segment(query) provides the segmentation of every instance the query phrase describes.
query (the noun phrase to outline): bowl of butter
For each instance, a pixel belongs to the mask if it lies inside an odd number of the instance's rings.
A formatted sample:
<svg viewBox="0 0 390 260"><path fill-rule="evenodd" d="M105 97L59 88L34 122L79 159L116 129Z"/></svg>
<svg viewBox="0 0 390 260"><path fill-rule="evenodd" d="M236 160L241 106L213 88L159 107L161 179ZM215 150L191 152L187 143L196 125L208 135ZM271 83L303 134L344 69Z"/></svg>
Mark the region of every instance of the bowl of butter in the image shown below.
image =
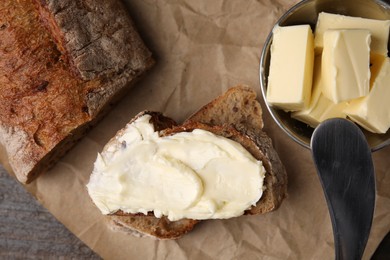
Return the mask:
<svg viewBox="0 0 390 260"><path fill-rule="evenodd" d="M356 123L362 130L366 137L372 151L379 150L390 143L390 59L388 55L389 46L390 10L389 2L378 0L304 0L295 5L279 19L266 39L260 58L260 80L262 94L268 109L275 122L294 140L305 147L310 148L310 140L315 127L325 120L332 118L346 118Z"/></svg>

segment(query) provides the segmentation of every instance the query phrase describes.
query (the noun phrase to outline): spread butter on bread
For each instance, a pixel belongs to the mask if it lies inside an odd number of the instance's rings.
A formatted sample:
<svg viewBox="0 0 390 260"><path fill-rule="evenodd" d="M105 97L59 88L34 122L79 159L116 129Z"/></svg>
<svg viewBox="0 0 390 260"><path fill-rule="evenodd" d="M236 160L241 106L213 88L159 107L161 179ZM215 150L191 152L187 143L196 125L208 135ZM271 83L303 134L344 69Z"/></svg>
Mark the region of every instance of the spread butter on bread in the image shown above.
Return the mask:
<svg viewBox="0 0 390 260"><path fill-rule="evenodd" d="M20 182L29 183L49 167L75 143L108 109L124 92L137 79L154 64L151 53L145 46L137 32L124 4L119 0L92 1L54 0L1 0L0 5L0 88L1 95L0 110L0 142L6 152L9 164Z"/></svg>
<svg viewBox="0 0 390 260"><path fill-rule="evenodd" d="M92 199L102 213L106 214L108 220L114 229L151 236L160 239L176 239L193 229L196 223L205 219L236 217L242 215L252 215L264 213L277 209L286 195L287 179L285 170L277 154L273 148L271 140L263 131L262 111L255 92L249 87L240 85L230 89L224 94L206 105L179 126L173 120L157 112L141 112L113 137L98 156L87 188Z"/></svg>

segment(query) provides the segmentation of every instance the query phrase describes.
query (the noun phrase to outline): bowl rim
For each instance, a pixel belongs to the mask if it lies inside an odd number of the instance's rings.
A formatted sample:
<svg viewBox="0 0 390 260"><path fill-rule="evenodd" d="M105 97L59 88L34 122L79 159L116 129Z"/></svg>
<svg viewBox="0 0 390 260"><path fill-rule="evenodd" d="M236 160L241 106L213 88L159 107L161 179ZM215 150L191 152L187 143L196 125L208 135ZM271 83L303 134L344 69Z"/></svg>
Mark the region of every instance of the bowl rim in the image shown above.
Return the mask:
<svg viewBox="0 0 390 260"><path fill-rule="evenodd" d="M311 141L307 142L298 137L291 129L285 126L285 125L277 115L276 109L269 105L266 99L267 84L266 82L265 67L266 63L267 55L270 51L271 45L272 45L273 33L274 28L284 21L294 12L302 6L307 4L309 2L313 2L317 0L303 0L292 6L290 9L289 9L276 21L268 35L263 45L260 57L259 68L259 73L260 87L262 95L263 100L266 106L269 113L273 119L276 124L293 140L300 145L310 150L311 148ZM374 146L370 146L371 152L377 151L389 145L390 145L390 138ZM390 9L390 2L388 3L381 0L371 0L374 2L386 8Z"/></svg>

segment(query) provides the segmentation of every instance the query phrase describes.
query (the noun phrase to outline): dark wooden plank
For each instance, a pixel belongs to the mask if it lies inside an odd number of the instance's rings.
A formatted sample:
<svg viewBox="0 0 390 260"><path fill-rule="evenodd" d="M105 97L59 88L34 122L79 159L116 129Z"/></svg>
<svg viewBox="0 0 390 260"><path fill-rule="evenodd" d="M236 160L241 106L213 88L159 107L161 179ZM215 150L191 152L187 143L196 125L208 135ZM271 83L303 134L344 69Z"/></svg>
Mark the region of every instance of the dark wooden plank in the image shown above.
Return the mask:
<svg viewBox="0 0 390 260"><path fill-rule="evenodd" d="M95 253L61 224L44 208L27 191L0 166L0 259L59 259L101 259Z"/></svg>

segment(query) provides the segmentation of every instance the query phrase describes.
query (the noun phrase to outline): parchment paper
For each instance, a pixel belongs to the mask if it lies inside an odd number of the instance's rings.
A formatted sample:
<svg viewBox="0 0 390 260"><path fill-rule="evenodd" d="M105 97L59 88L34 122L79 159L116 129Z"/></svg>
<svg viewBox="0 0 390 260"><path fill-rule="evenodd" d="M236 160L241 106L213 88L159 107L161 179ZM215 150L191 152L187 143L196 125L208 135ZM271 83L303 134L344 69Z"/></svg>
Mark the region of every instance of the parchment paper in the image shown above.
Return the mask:
<svg viewBox="0 0 390 260"><path fill-rule="evenodd" d="M61 222L96 252L106 259L328 259L334 258L332 227L324 198L309 151L290 140L274 123L263 105L266 132L270 135L288 173L288 197L277 211L259 216L245 216L228 220L205 221L196 226L194 230L177 241L157 241L150 238L139 238L110 230L105 223L104 218L90 200L85 188L97 154L108 140L136 114L145 109L160 111L180 122L203 105L232 86L241 83L247 84L257 90L260 100L259 72L259 57L264 42L275 21L298 0L247 0L243 1L225 0L202 1L154 0L127 0L127 6L143 38L155 55L157 64L88 135L84 138L52 169L26 188ZM377 201L373 226L364 258L368 259L390 228L390 162L388 158L390 146L373 154L377 181Z"/></svg>

